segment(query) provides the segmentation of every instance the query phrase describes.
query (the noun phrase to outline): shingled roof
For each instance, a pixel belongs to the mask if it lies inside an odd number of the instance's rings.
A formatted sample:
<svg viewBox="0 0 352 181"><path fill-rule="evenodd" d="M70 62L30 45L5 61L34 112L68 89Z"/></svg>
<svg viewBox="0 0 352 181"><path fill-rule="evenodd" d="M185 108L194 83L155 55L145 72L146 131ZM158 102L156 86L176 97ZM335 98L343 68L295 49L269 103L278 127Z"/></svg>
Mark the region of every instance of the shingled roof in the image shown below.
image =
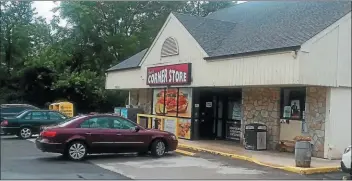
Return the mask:
<svg viewBox="0 0 352 181"><path fill-rule="evenodd" d="M253 1L244 3L220 10L210 14L206 17L199 17L181 14L177 13L173 13L175 16L183 25L207 53L211 57L217 57L263 51L298 47L351 11L351 1ZM137 67L141 60L131 59L136 56L142 58L141 54L144 50L139 53L111 68L117 67L132 68L126 65L133 65ZM133 61L131 64L125 61Z"/></svg>
<svg viewBox="0 0 352 181"><path fill-rule="evenodd" d="M145 49L140 52L123 61L116 65L108 69L107 71L111 71L127 69L132 68L138 67L141 61L148 49Z"/></svg>
<svg viewBox="0 0 352 181"><path fill-rule="evenodd" d="M240 4L232 7L226 8L210 14L204 18L174 13L179 20L207 53L211 57L240 54L245 53L299 46L338 20L351 11L351 2L347 1L253 1Z"/></svg>

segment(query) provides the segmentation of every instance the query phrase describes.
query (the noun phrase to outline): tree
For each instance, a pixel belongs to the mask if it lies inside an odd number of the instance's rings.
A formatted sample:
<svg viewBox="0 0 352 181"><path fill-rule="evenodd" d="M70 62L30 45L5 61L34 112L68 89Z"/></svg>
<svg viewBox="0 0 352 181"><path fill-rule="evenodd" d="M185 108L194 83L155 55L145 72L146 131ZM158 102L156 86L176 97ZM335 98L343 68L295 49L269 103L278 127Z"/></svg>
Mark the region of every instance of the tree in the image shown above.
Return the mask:
<svg viewBox="0 0 352 181"><path fill-rule="evenodd" d="M34 37L32 33L33 27L31 23L33 19L34 14L34 10L31 6L33 2L27 1L1 1L1 12L2 12L0 17L1 41L0 57L1 61L0 64L7 74L11 75L12 72L15 72L22 68L24 61L26 61L33 51L31 49L31 44Z"/></svg>
<svg viewBox="0 0 352 181"><path fill-rule="evenodd" d="M55 16L49 24L42 17L36 17L30 1L2 1L1 6L1 20L0 83L0 102L27 102L41 107L47 102L58 100L67 100L75 103L78 112L103 111L112 111L114 106L124 106L127 94L123 91L113 91L105 90L105 70L140 51L149 47L171 11L201 16L205 16L214 11L232 5L230 2L209 2L205 1L195 2L180 1L176 2L160 1L143 1L137 2L129 1L123 2L101 1L97 2L87 1L62 1L58 7L52 10L61 12L59 16ZM59 26L60 19L65 19L69 24L64 27Z"/></svg>

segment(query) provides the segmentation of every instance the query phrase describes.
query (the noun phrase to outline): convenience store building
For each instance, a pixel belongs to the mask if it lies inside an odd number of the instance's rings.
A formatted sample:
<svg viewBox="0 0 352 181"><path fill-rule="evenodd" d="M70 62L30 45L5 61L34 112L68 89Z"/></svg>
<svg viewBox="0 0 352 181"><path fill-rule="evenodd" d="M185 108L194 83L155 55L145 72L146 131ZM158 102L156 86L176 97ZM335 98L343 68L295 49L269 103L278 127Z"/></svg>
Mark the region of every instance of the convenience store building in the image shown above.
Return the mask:
<svg viewBox="0 0 352 181"><path fill-rule="evenodd" d="M142 107L146 115L161 115L171 118L178 118L178 136L185 139L197 140L206 139L218 139L231 140L235 144L243 143L244 125L251 123L261 123L267 125L268 135L266 141L269 149L276 149L282 140L293 140L295 136L308 135L312 138L313 156L323 158L340 158L343 151L351 142L351 2L315 2L249 2L212 13L206 17L197 17L175 13L170 14L151 46L106 71L106 89L130 90L129 105ZM170 129L176 122L164 122L164 130Z"/></svg>

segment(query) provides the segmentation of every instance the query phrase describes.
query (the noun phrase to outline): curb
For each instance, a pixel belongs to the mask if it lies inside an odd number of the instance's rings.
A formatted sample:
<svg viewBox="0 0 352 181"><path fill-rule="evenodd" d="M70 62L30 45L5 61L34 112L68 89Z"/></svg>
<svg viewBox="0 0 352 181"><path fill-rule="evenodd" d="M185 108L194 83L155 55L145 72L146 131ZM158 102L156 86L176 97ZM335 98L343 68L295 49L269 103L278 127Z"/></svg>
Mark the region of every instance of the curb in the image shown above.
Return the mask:
<svg viewBox="0 0 352 181"><path fill-rule="evenodd" d="M193 150L197 151L210 153L212 154L219 155L236 159L247 161L263 166L272 168L279 169L295 173L308 175L309 174L326 173L338 171L340 170L340 166L331 167L327 167L307 168L303 168L291 166L283 166L274 164L266 163L260 161L251 157L235 154L228 153L211 150L199 147L196 147L184 144L178 144L179 147Z"/></svg>
<svg viewBox="0 0 352 181"><path fill-rule="evenodd" d="M193 156L197 153L190 152L183 150L176 149L175 152L189 156Z"/></svg>

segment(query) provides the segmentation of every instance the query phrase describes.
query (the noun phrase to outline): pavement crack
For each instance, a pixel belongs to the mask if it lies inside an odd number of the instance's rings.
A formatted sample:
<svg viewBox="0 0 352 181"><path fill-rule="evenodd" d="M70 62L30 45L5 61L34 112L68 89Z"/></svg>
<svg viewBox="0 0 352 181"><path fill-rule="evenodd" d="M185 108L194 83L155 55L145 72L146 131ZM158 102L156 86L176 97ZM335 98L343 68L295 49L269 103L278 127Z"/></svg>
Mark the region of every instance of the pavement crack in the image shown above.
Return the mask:
<svg viewBox="0 0 352 181"><path fill-rule="evenodd" d="M78 174L77 173L77 177L84 180L88 180L86 179L82 176L83 175Z"/></svg>

